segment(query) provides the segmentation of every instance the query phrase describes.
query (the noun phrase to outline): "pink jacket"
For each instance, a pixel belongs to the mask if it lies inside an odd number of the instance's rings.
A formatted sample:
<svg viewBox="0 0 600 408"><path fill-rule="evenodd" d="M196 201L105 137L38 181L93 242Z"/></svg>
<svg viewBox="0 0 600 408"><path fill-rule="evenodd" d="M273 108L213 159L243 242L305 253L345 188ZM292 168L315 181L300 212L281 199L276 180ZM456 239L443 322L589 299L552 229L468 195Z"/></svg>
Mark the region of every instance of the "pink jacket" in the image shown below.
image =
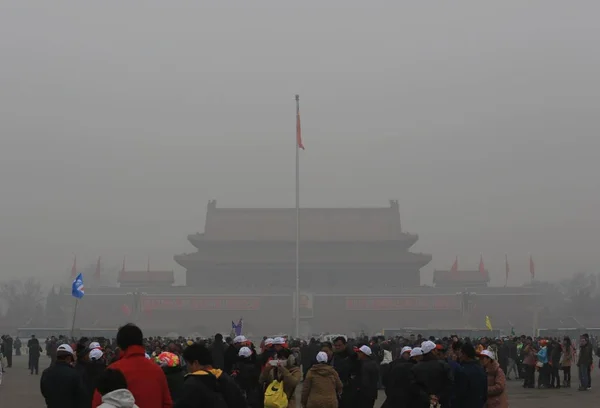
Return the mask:
<svg viewBox="0 0 600 408"><path fill-rule="evenodd" d="M486 407L489 408L508 408L508 403L505 374L496 361L492 361L494 362L486 369L487 377L488 391Z"/></svg>

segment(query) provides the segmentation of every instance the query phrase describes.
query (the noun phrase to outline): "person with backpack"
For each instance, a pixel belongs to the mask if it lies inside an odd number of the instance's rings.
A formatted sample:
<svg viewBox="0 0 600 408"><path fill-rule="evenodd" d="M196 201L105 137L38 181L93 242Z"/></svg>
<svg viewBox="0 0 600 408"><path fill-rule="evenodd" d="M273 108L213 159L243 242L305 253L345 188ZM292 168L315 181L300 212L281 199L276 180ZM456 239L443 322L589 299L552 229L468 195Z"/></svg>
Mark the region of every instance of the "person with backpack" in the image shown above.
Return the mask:
<svg viewBox="0 0 600 408"><path fill-rule="evenodd" d="M213 368L212 352L206 346L195 343L186 348L183 353L183 358L185 361L189 372L186 376L179 398L175 403L174 408L247 408L246 400L241 390L238 386L233 378L219 369Z"/></svg>
<svg viewBox="0 0 600 408"><path fill-rule="evenodd" d="M287 403L286 408L296 408L295 392L301 378L301 371L296 358L292 353L290 349L283 346L278 349L275 359L269 361L261 373L259 380L260 384L265 388L265 393L264 404L265 408L270 408L276 406L281 406L281 401L286 399Z"/></svg>

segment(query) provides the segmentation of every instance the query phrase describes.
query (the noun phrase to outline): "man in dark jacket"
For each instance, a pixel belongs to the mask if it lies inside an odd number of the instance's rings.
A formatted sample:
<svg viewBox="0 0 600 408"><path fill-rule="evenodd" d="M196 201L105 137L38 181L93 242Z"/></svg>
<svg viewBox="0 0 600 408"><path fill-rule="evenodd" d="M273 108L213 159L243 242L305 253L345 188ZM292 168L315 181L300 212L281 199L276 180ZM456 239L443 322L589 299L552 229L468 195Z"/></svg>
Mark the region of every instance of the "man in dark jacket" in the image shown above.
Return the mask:
<svg viewBox="0 0 600 408"><path fill-rule="evenodd" d="M389 364L387 375L384 376L383 381L387 398L383 405L384 408L409 407L414 407L418 397L418 392L415 385L414 376L412 369L416 361L410 359L409 354L412 348L406 347L401 350L400 357Z"/></svg>
<svg viewBox="0 0 600 408"><path fill-rule="evenodd" d="M483 408L487 400L487 375L480 363L476 358L476 353L474 347L469 343L465 343L461 347L458 353L458 358L461 366L459 370L454 371L454 398L451 406L463 408Z"/></svg>
<svg viewBox="0 0 600 408"><path fill-rule="evenodd" d="M590 384L589 371L593 363L593 352L591 344L589 342L589 337L585 334L580 337L580 350L577 363L578 368L579 372L580 384L579 391L586 391L591 388Z"/></svg>
<svg viewBox="0 0 600 408"><path fill-rule="evenodd" d="M28 342L29 358L29 368L32 376L35 370L36 375L39 374L39 362L41 351L41 347L37 338L33 334Z"/></svg>
<svg viewBox="0 0 600 408"><path fill-rule="evenodd" d="M81 378L72 366L74 358L74 353L71 347L67 344L63 344L57 348L57 359L56 363L45 370L42 375L40 384L41 392L48 408L83 408L90 405L87 401L85 388Z"/></svg>
<svg viewBox="0 0 600 408"><path fill-rule="evenodd" d="M245 336L239 335L241 336L236 336L233 340L233 345L228 346L225 350L224 355L224 371L230 374L234 366L238 359L239 349L244 346L247 341Z"/></svg>
<svg viewBox="0 0 600 408"><path fill-rule="evenodd" d="M343 385L343 389L341 398L339 402L339 408L348 408L353 406L356 395L356 391L353 387L352 378L356 376L358 371L358 362L356 354L348 347L345 337L339 336L334 341L334 353L330 363L336 371Z"/></svg>
<svg viewBox="0 0 600 408"><path fill-rule="evenodd" d="M17 337L14 342L15 355L17 356L21 356L21 347L22 345L21 340Z"/></svg>
<svg viewBox="0 0 600 408"><path fill-rule="evenodd" d="M12 362L13 344L13 340L11 336L10 335L6 335L5 337L4 335L4 349L3 351L7 361L7 367L12 367Z"/></svg>
<svg viewBox="0 0 600 408"><path fill-rule="evenodd" d="M214 367L218 369L225 369L225 351L227 346L223 339L223 335L219 333L214 336L214 341L211 347L211 351Z"/></svg>
<svg viewBox="0 0 600 408"><path fill-rule="evenodd" d="M422 360L414 366L413 371L415 377L415 381L419 388L426 391L428 395L435 396L443 407L450 406L450 401L453 389L453 376L451 368L446 361L438 359L433 352L436 348L436 344L431 341L426 341L422 343L421 348L424 354Z"/></svg>
<svg viewBox="0 0 600 408"><path fill-rule="evenodd" d="M357 355L359 362L360 370L354 380L354 384L356 391L357 398L355 400L354 407L359 408L373 408L376 400L377 399L379 379L379 366L375 360L371 348L363 344L357 351Z"/></svg>
<svg viewBox="0 0 600 408"><path fill-rule="evenodd" d="M228 375L221 370L213 368L211 351L204 346L199 344L193 344L185 349L183 353L183 357L186 362L189 373L186 377L179 400L174 405L175 408L217 407L238 408L246 408L247 404L242 392L234 380Z"/></svg>

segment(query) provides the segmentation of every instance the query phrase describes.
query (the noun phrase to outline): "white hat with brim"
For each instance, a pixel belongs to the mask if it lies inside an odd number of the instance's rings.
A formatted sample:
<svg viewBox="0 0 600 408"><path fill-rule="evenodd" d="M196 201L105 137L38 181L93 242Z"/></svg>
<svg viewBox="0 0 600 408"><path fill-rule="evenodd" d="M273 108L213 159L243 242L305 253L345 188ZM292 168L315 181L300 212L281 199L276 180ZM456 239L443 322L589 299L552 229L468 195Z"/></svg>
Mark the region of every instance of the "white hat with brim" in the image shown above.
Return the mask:
<svg viewBox="0 0 600 408"><path fill-rule="evenodd" d="M70 345L66 344L62 344L57 347L57 353L61 353L60 352L64 353L68 353L72 355L74 355L73 349L72 349Z"/></svg>
<svg viewBox="0 0 600 408"><path fill-rule="evenodd" d="M416 347L412 349L410 353L410 357L422 356L424 354L421 348L420 347Z"/></svg>
<svg viewBox="0 0 600 408"><path fill-rule="evenodd" d="M243 343L247 341L246 337L242 335L238 336L236 336L233 341L234 344L239 344Z"/></svg>
<svg viewBox="0 0 600 408"><path fill-rule="evenodd" d="M491 359L491 360L495 360L495 356L493 352L489 350L484 350L479 353L480 357L487 357Z"/></svg>
<svg viewBox="0 0 600 408"><path fill-rule="evenodd" d="M423 354L427 354L436 349L436 345L434 342L430 341L425 341L421 344L421 348L423 352Z"/></svg>
<svg viewBox="0 0 600 408"><path fill-rule="evenodd" d="M89 356L90 360L98 360L103 357L103 352L99 349L93 349L89 352Z"/></svg>
<svg viewBox="0 0 600 408"><path fill-rule="evenodd" d="M412 347L406 346L402 348L401 353L402 354L406 353L407 352L411 353L410 352L412 351Z"/></svg>
<svg viewBox="0 0 600 408"><path fill-rule="evenodd" d="M327 363L328 361L328 357L327 353L321 351L321 352L318 353L316 357L317 362L322 363Z"/></svg>
<svg viewBox="0 0 600 408"><path fill-rule="evenodd" d="M358 350L358 352L360 352L368 356L370 356L372 355L372 351L371 348L365 345L362 345Z"/></svg>

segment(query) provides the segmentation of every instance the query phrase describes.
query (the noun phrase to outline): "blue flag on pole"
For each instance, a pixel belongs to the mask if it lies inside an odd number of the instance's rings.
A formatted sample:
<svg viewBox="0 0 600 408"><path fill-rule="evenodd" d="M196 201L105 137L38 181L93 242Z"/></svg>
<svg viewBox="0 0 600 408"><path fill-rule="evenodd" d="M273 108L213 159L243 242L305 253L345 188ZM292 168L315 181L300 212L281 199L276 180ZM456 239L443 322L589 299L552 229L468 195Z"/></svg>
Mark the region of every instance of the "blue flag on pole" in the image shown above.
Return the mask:
<svg viewBox="0 0 600 408"><path fill-rule="evenodd" d="M81 273L79 273L75 279L72 284L72 294L75 298L80 299L84 296L84 290L83 277Z"/></svg>
<svg viewBox="0 0 600 408"><path fill-rule="evenodd" d="M232 321L232 329L235 333L236 336L240 336L242 334L243 324L243 320L241 317L236 325L234 321Z"/></svg>

